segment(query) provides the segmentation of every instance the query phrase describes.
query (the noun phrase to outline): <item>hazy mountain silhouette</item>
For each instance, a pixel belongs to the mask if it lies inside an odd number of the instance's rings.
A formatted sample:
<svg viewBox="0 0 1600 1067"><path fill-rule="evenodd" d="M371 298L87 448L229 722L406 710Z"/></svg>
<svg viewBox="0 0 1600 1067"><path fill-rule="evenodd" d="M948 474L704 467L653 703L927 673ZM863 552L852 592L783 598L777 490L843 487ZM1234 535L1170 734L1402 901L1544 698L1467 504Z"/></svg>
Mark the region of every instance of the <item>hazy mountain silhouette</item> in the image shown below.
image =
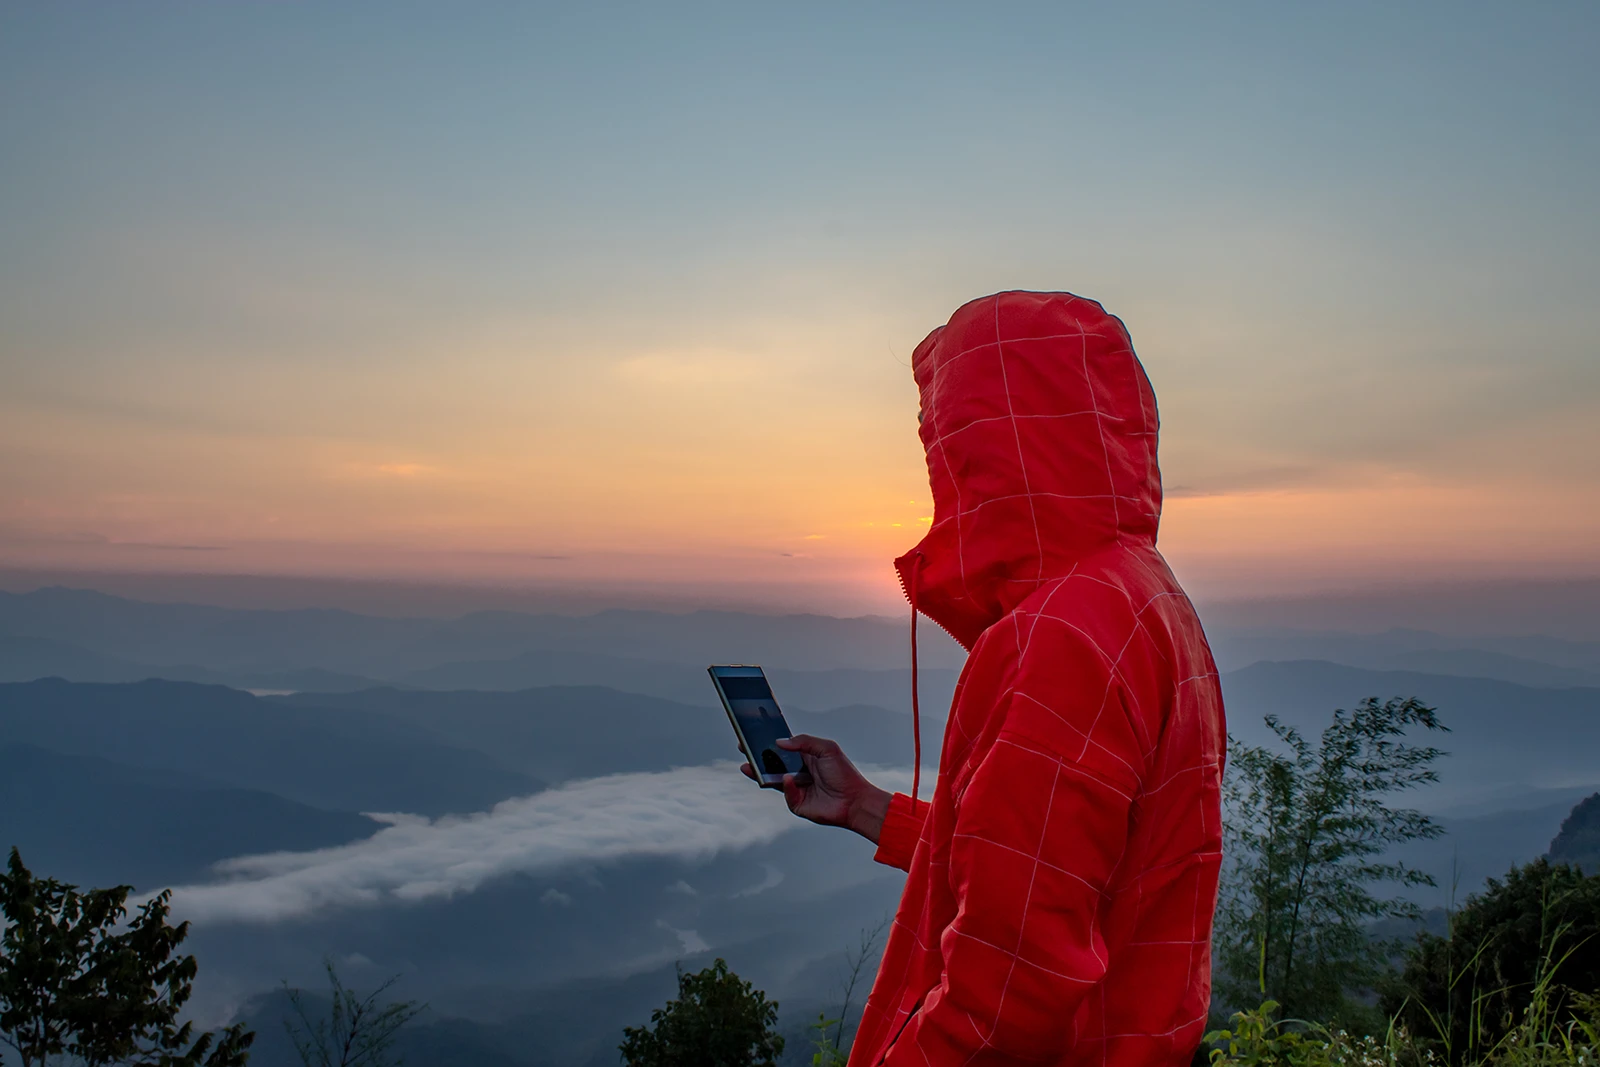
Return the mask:
<svg viewBox="0 0 1600 1067"><path fill-rule="evenodd" d="M1478 649L1426 649L1389 656L1384 665L1390 669L1432 674L1508 681L1533 687L1548 688L1600 687L1600 672L1561 666L1523 657Z"/></svg>
<svg viewBox="0 0 1600 1067"><path fill-rule="evenodd" d="M1329 592L1208 602L1201 605L1208 627L1256 627L1365 633L1396 626L1455 635L1459 645L1462 636L1495 633L1518 635L1556 635L1577 642L1600 642L1600 577L1527 580L1512 579L1458 582L1389 583L1341 593ZM1517 655L1515 648L1500 649Z"/></svg>
<svg viewBox="0 0 1600 1067"><path fill-rule="evenodd" d="M0 682L31 681L40 678L55 676L81 682L117 682L134 681L153 676L148 667L93 652L67 642L38 637L0 633Z"/></svg>
<svg viewBox="0 0 1600 1067"><path fill-rule="evenodd" d="M348 709L390 718L450 739L452 744L475 749L523 772L549 782L631 771L663 770L738 757L735 736L720 707L695 706L598 686L546 687L508 693L471 691L449 692L379 689L343 694L305 694L269 699L270 703L306 710L339 709L329 720ZM818 713L793 708L785 713L793 729L835 738L848 747L854 759L866 763L910 765L912 752L911 724L906 716L877 707L857 706ZM943 719L930 717L930 729L939 729Z"/></svg>
<svg viewBox="0 0 1600 1067"><path fill-rule="evenodd" d="M211 864L240 854L323 848L366 837L379 825L361 814L320 810L267 792L231 788L193 775L127 766L96 757L66 755L27 745L0 745L0 848L19 847L29 867L84 886L129 883L143 890L206 878Z"/></svg>
<svg viewBox="0 0 1600 1067"><path fill-rule="evenodd" d="M1372 633L1303 630L1281 627L1237 627L1210 625L1208 631L1217 662L1224 672L1264 661L1322 660L1373 670L1405 670L1444 675L1490 678L1535 687L1560 688L1600 685L1600 644L1564 640L1548 636L1478 635L1468 638L1412 629L1393 629Z"/></svg>
<svg viewBox="0 0 1600 1067"><path fill-rule="evenodd" d="M347 710L337 714L270 704L249 694L221 687L158 680L118 685L78 684L52 679L0 686L0 742L29 744L70 755L101 757L131 766L204 776L233 787L268 791L309 806L346 811L406 811L427 814L481 810L506 797L535 792L540 783L483 755L449 744L444 738L390 716Z"/></svg>
<svg viewBox="0 0 1600 1067"><path fill-rule="evenodd" d="M383 685L379 680L315 668L265 669L240 668L216 669L191 665L144 664L102 655L62 641L0 634L0 682L26 682L56 676L73 682L96 682L109 683L139 681L153 678L225 685L235 688L295 691L309 690L337 692Z"/></svg>
<svg viewBox="0 0 1600 1067"><path fill-rule="evenodd" d="M131 681L153 676L267 690L349 691L381 684L438 689L524 689L538 686L601 684L695 704L708 700L699 672L711 662L760 662L777 681L785 671L803 675L781 683L780 698L797 707L820 708L858 702L893 708L908 706L909 682L876 672L907 670L906 624L883 618L840 619L813 615L774 616L705 611L679 615L646 611L609 611L583 617L483 611L453 619L379 617L334 610L269 611L141 602L58 586L23 594L0 593L0 681L60 676L76 681ZM1207 619L1219 666L1227 672L1261 661L1324 660L1369 669L1497 679L1527 686L1555 688L1600 684L1600 644L1529 634L1458 636L1407 628L1365 633L1233 624ZM946 699L964 656L948 637L931 625L923 627L925 681L934 704ZM1220 618L1255 618L1236 605L1218 608Z"/></svg>
<svg viewBox="0 0 1600 1067"><path fill-rule="evenodd" d="M756 662L795 670L849 668L877 669L903 667L907 659L906 626L878 618L841 619L815 615L766 615L705 611L681 615L644 611L608 611L588 616L537 615L508 612L481 612L454 619L385 618L332 610L256 611L133 601L89 591L54 587L23 594L0 593L0 633L22 634L77 646L99 655L145 664L194 664L211 669L283 670L309 667L388 680L450 662L511 658L533 650L585 653L700 665L716 662ZM965 655L945 634L925 626L926 665L957 668Z"/></svg>
<svg viewBox="0 0 1600 1067"><path fill-rule="evenodd" d="M703 664L682 664L579 652L533 651L511 659L449 663L404 675L404 683L415 688L439 690L517 690L556 685L603 685L613 688L692 704L719 705ZM910 712L912 682L910 669L869 670L851 667L828 670L795 670L772 666L765 670L784 709L825 709L852 704L864 704ZM924 708L947 709L959 672L949 668L924 668L919 675Z"/></svg>
<svg viewBox="0 0 1600 1067"><path fill-rule="evenodd" d="M1317 661L1258 664L1222 675L1230 733L1257 744L1269 739L1261 718L1269 712L1311 734L1320 733L1334 708L1350 708L1365 697L1415 696L1437 707L1450 733L1426 739L1450 753L1438 763L1442 782L1406 802L1438 810L1461 804L1526 793L1530 789L1600 783L1600 768L1593 755L1600 750L1600 688L1536 689L1502 681L1400 672L1370 671Z"/></svg>
<svg viewBox="0 0 1600 1067"><path fill-rule="evenodd" d="M443 690L520 690L546 686L596 684L685 703L714 706L718 703L703 664L663 662L584 652L537 650L506 659L451 662L402 674L388 681L312 667L273 669L243 667L215 669L201 666L140 664L101 655L57 640L0 636L0 682L17 682L57 676L75 682L127 682L153 678L223 685L239 689L287 692L348 692L380 687ZM909 669L870 670L850 667L830 670L790 670L774 666L767 671L784 708L824 709L849 704L867 704L910 712L911 676ZM925 707L947 707L959 672L953 669L925 668L919 674Z"/></svg>

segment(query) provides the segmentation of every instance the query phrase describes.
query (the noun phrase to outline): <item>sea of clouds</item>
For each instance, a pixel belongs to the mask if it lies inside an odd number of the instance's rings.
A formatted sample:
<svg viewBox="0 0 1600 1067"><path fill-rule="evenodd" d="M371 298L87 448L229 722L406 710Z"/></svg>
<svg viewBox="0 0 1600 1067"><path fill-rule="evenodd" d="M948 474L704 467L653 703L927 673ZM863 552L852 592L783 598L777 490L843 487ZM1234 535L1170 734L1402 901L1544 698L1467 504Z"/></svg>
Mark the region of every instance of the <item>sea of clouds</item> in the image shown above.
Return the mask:
<svg viewBox="0 0 1600 1067"><path fill-rule="evenodd" d="M702 858L766 843L801 825L775 791L759 791L730 762L654 773L621 774L577 781L532 796L505 800L487 812L436 818L391 814L373 816L388 825L369 838L334 848L241 857L217 865L218 882L173 888L173 917L202 924L279 922L331 909L418 901L470 892L491 879L512 873L545 874L574 866L602 864L632 857ZM909 784L909 772L873 770L873 778L889 789Z"/></svg>

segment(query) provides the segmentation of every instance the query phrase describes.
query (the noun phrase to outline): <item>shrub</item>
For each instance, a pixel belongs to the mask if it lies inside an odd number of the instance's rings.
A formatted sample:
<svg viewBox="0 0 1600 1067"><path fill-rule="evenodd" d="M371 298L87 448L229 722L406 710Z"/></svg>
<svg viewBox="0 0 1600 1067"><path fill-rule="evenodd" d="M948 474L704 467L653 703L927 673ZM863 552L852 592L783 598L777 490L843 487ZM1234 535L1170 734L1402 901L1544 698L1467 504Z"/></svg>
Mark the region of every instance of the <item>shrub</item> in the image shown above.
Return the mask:
<svg viewBox="0 0 1600 1067"><path fill-rule="evenodd" d="M1389 949L1369 936L1369 925L1379 918L1415 918L1417 907L1403 898L1379 896L1377 885L1431 885L1428 876L1381 858L1396 843L1437 836L1442 828L1420 812L1388 806L1390 795L1437 780L1432 764L1441 751L1404 742L1408 729L1444 730L1431 708L1414 699L1366 700L1352 711L1338 710L1316 744L1271 716L1266 720L1288 753L1230 742L1225 831L1228 860L1216 920L1217 991L1227 1007L1244 1007L1268 996L1292 1015L1329 1021L1375 1023L1370 1010L1352 995L1374 988L1387 969Z"/></svg>
<svg viewBox="0 0 1600 1067"><path fill-rule="evenodd" d="M774 1031L778 1005L730 970L725 961L719 958L712 966L693 974L678 973L679 997L652 1013L650 1026L625 1028L620 1050L626 1067L773 1067L784 1046L784 1039Z"/></svg>
<svg viewBox="0 0 1600 1067"><path fill-rule="evenodd" d="M1417 1041L1403 1027L1391 1026L1381 1038L1373 1035L1354 1036L1340 1029L1273 1018L1278 1006L1269 1000L1257 1009L1234 1014L1231 1027L1207 1034L1212 1067L1423 1067L1444 1063L1430 1043ZM1591 1067L1600 1062L1600 997L1575 995L1571 999L1580 1010L1563 1023L1557 1023L1538 997L1530 1004L1521 1021L1496 1044L1468 1061L1471 1067Z"/></svg>
<svg viewBox="0 0 1600 1067"><path fill-rule="evenodd" d="M1381 1008L1430 1044L1453 1064L1465 1063L1500 1044L1535 1016L1542 1026L1565 1030L1589 1008L1569 991L1600 992L1600 876L1588 877L1568 866L1541 859L1510 871L1504 880L1492 880L1452 915L1446 937L1421 933L1408 951L1402 974L1385 988Z"/></svg>

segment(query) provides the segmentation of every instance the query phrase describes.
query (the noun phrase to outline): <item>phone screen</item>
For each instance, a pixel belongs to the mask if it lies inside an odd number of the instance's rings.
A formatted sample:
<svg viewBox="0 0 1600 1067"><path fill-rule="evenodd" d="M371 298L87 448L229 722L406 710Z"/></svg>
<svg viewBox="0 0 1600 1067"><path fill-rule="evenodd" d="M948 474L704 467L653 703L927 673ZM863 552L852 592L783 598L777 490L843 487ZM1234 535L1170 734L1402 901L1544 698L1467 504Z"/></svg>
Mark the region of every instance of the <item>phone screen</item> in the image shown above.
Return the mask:
<svg viewBox="0 0 1600 1067"><path fill-rule="evenodd" d="M766 678L755 668L734 675L714 669L712 674L747 746L747 755L756 771L764 779L779 779L786 773L802 773L805 767L799 754L777 748L775 742L780 738L791 737L792 733L777 704Z"/></svg>

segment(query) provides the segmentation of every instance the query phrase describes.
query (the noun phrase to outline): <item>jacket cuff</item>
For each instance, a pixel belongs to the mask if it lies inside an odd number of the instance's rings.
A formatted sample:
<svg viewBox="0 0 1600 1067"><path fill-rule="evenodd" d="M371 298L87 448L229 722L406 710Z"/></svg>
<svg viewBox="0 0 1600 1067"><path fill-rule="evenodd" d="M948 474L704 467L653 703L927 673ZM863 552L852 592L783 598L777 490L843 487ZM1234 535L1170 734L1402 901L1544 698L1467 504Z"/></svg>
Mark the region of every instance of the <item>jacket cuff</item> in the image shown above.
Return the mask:
<svg viewBox="0 0 1600 1067"><path fill-rule="evenodd" d="M877 862L909 872L913 854L921 836L923 825L929 805L925 801L915 800L903 793L895 793L890 802L881 831L877 849L874 858Z"/></svg>

